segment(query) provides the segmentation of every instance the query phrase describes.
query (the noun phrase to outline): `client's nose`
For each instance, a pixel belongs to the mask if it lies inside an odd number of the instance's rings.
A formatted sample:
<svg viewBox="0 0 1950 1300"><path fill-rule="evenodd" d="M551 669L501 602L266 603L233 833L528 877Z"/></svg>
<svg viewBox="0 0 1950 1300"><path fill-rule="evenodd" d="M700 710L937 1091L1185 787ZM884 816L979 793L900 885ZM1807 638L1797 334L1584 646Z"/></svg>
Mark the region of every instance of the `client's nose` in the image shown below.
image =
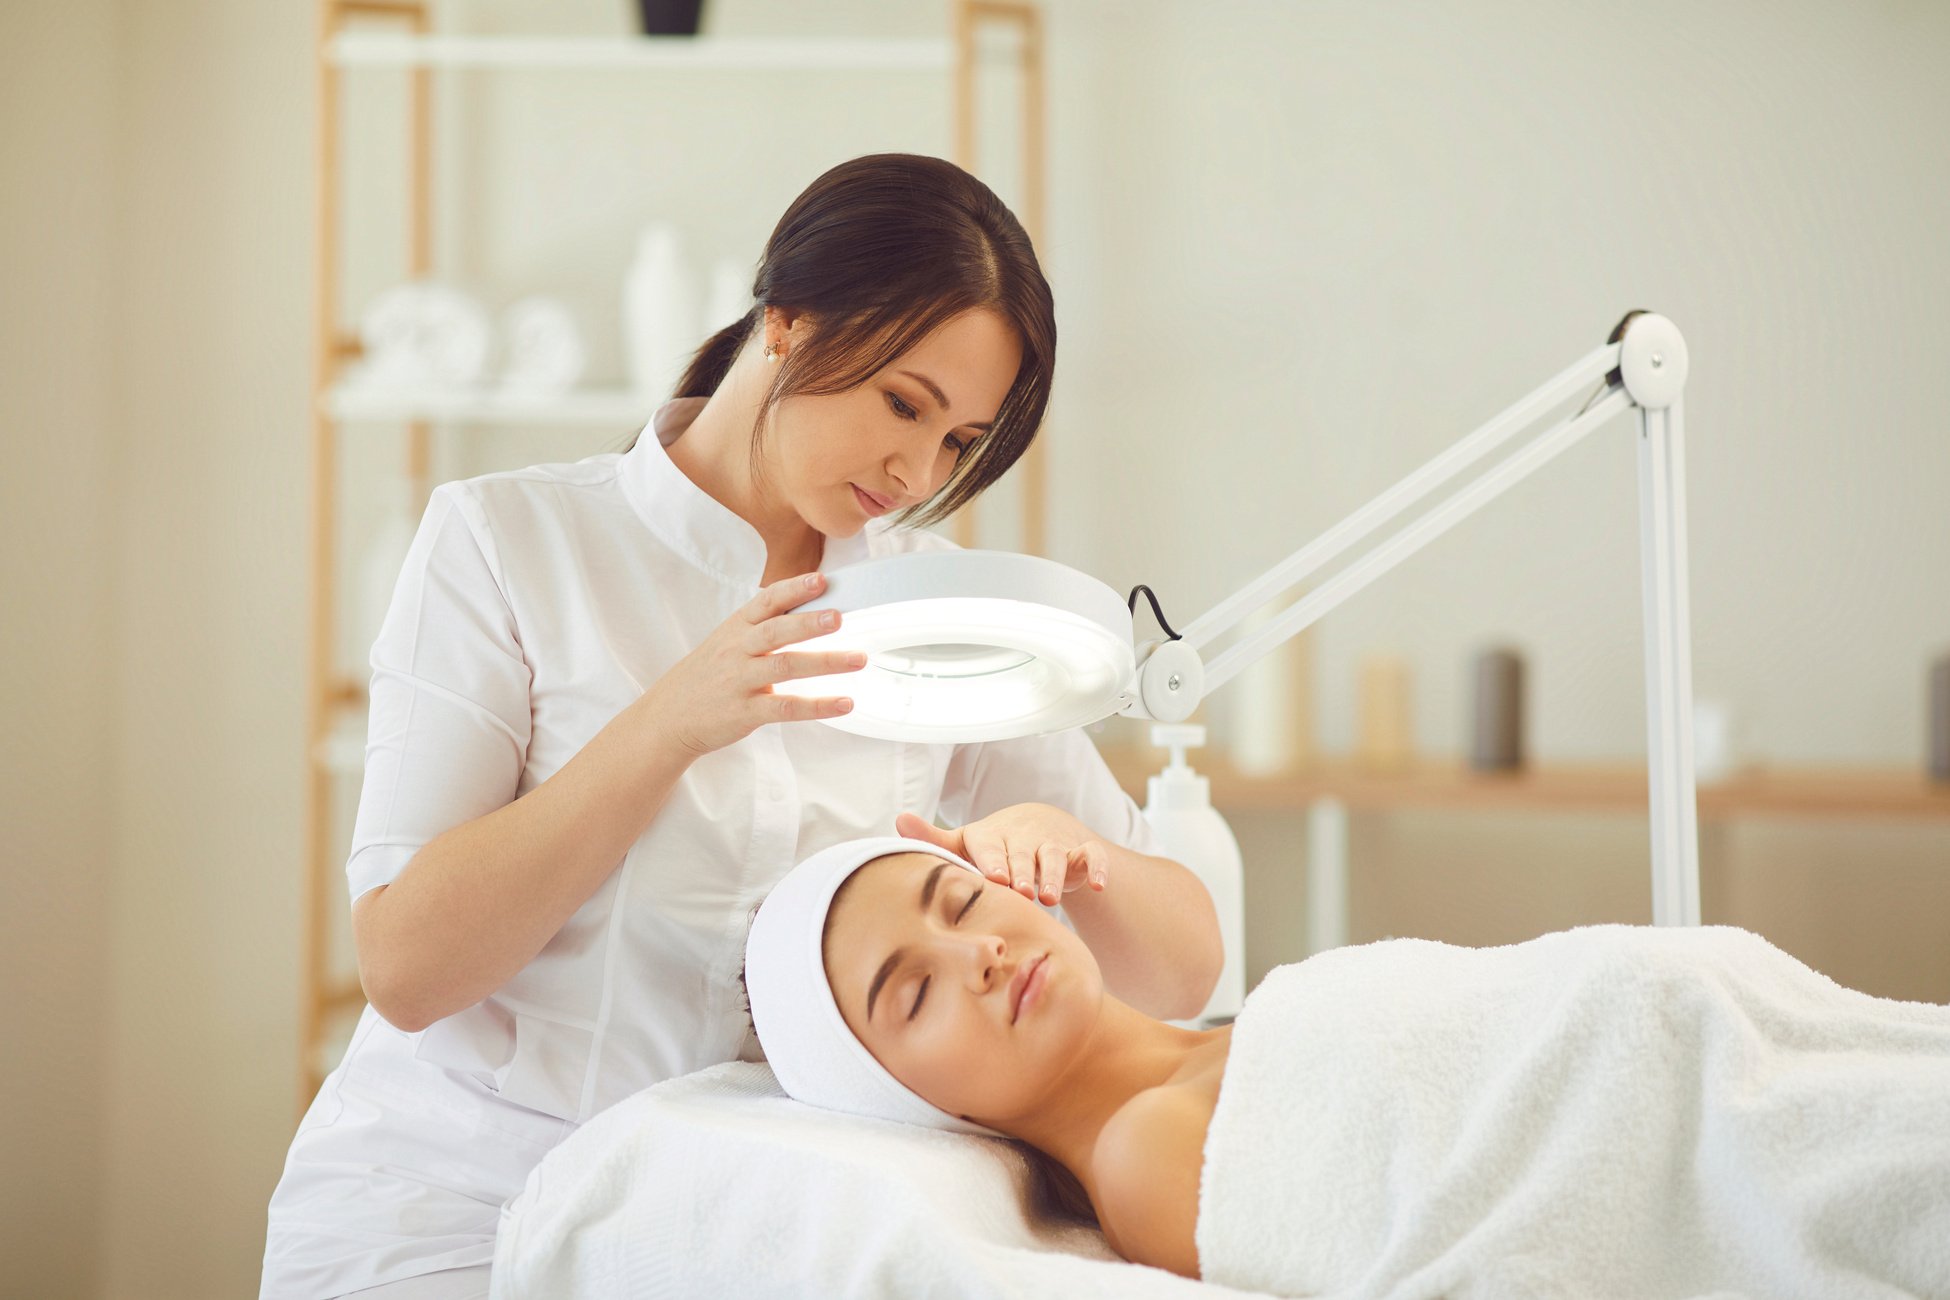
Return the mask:
<svg viewBox="0 0 1950 1300"><path fill-rule="evenodd" d="M1006 958L1008 944L1000 935L992 933L967 933L952 936L950 940L958 946L958 955L964 966L970 987L983 991L996 978Z"/></svg>

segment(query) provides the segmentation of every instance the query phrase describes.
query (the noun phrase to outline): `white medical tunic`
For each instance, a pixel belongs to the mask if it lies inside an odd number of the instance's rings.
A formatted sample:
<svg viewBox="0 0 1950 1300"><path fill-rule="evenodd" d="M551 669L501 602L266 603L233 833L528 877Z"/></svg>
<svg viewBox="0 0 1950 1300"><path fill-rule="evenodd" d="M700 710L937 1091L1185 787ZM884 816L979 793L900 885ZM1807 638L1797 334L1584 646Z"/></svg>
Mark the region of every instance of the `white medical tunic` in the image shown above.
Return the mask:
<svg viewBox="0 0 1950 1300"><path fill-rule="evenodd" d="M761 1060L738 977L751 916L770 888L797 860L844 838L890 834L901 810L959 825L1021 801L1060 805L1104 837L1150 855L1163 849L1083 731L958 746L868 739L810 721L770 724L693 762L613 872L526 967L484 1001L409 1035L365 1009L346 1053L305 1115L270 1203L262 1296L311 1300L437 1270L491 1262L499 1213L546 1151L595 1114L646 1086L732 1059ZM430 839L522 796L557 772L621 711L758 593L767 553L757 530L690 480L665 452L706 401L685 397L663 404L631 450L444 483L433 492L373 649L366 767L347 867L352 898L392 880ZM851 538L826 538L820 570L953 542L879 518Z"/></svg>

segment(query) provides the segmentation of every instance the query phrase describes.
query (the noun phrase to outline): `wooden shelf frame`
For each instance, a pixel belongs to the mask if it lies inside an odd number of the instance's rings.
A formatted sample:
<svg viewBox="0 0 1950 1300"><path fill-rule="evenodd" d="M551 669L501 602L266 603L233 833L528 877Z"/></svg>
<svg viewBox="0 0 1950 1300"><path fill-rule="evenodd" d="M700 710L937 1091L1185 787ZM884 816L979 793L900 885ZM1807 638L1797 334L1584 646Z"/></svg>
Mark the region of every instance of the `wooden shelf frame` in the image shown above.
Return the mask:
<svg viewBox="0 0 1950 1300"><path fill-rule="evenodd" d="M1210 781L1211 804L1222 812L1275 812L1305 815L1305 936L1309 954L1345 944L1349 938L1349 817L1355 811L1382 812L1413 809L1570 814L1612 812L1647 817L1651 786L1646 762L1550 763L1504 772L1479 772L1458 759L1419 758L1384 769L1346 757L1321 757L1274 776L1247 776L1229 768L1222 755L1199 754L1190 761ZM1930 781L1920 769L1888 767L1777 768L1753 763L1721 779L1697 783L1696 817L1706 827L1748 817L1884 819L1950 821L1950 783ZM1147 777L1163 767L1163 751L1130 747L1102 751L1115 777L1135 801L1145 801Z"/></svg>
<svg viewBox="0 0 1950 1300"><path fill-rule="evenodd" d="M539 36L467 35L342 31L328 45L324 57L338 68L452 68L530 70L614 68L688 70L903 70L940 73L951 68L957 52L951 39L862 39L647 36Z"/></svg>
<svg viewBox="0 0 1950 1300"><path fill-rule="evenodd" d="M1371 767L1351 758L1322 758L1274 776L1241 775L1220 756L1196 750L1187 760L1211 782L1211 803L1222 812L1299 812L1330 798L1353 810L1384 811L1424 808L1487 811L1647 814L1649 798L1647 767L1643 761L1541 763L1508 772L1481 772L1459 759L1423 758L1393 769ZM1921 769L1892 766L1785 766L1751 763L1720 779L1697 783L1698 812L1702 820L1768 817L1819 819L1888 819L1950 822L1950 782L1932 782ZM1146 798L1146 778L1162 769L1165 751L1104 747L1103 756L1122 787L1141 805Z"/></svg>
<svg viewBox="0 0 1950 1300"><path fill-rule="evenodd" d="M323 395L326 417L339 424L360 421L489 424L540 426L596 425L610 427L648 422L657 402L625 387L587 387L546 395L482 388L439 390L403 390L365 389L339 384Z"/></svg>

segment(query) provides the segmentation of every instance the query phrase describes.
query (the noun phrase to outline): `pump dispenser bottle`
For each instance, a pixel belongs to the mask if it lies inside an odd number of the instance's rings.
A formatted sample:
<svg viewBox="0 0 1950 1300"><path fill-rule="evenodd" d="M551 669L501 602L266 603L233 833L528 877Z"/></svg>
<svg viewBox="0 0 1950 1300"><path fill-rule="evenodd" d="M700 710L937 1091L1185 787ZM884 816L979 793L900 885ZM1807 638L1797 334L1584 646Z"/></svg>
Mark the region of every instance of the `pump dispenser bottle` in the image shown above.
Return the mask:
<svg viewBox="0 0 1950 1300"><path fill-rule="evenodd" d="M1206 1006L1196 1019L1167 1022L1183 1028L1204 1029L1227 1023L1237 1014L1245 996L1243 958L1243 867L1238 843L1223 819L1210 804L1209 781L1185 763L1184 749L1205 744L1205 727L1196 724L1159 724L1151 728L1152 745L1170 748L1170 762L1162 773L1149 777L1144 815L1163 843L1164 854L1185 865L1206 885L1217 911L1225 955L1221 976Z"/></svg>

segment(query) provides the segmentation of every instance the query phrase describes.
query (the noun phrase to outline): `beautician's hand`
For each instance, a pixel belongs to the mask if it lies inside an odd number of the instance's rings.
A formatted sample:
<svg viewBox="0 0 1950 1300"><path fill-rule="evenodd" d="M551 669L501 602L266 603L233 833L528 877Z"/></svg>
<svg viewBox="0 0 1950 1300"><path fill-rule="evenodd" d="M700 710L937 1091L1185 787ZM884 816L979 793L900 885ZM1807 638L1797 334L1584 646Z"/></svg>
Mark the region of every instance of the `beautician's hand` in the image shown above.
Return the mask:
<svg viewBox="0 0 1950 1300"><path fill-rule="evenodd" d="M976 865L991 881L1011 887L1035 901L1054 906L1063 894L1087 885L1100 892L1106 888L1109 856L1105 843L1071 814L1047 804L1025 803L1010 806L958 829L943 830L912 812L897 815L895 834L936 844Z"/></svg>
<svg viewBox="0 0 1950 1300"><path fill-rule="evenodd" d="M671 738L693 758L733 744L766 723L831 718L849 711L852 703L844 697L803 697L772 692L773 682L854 671L864 666L865 656L854 652L779 652L781 647L832 632L838 625L838 612L790 612L825 589L825 576L816 573L791 577L765 587L648 688L639 702L656 715L658 733ZM830 627L820 621L829 615L834 621Z"/></svg>

